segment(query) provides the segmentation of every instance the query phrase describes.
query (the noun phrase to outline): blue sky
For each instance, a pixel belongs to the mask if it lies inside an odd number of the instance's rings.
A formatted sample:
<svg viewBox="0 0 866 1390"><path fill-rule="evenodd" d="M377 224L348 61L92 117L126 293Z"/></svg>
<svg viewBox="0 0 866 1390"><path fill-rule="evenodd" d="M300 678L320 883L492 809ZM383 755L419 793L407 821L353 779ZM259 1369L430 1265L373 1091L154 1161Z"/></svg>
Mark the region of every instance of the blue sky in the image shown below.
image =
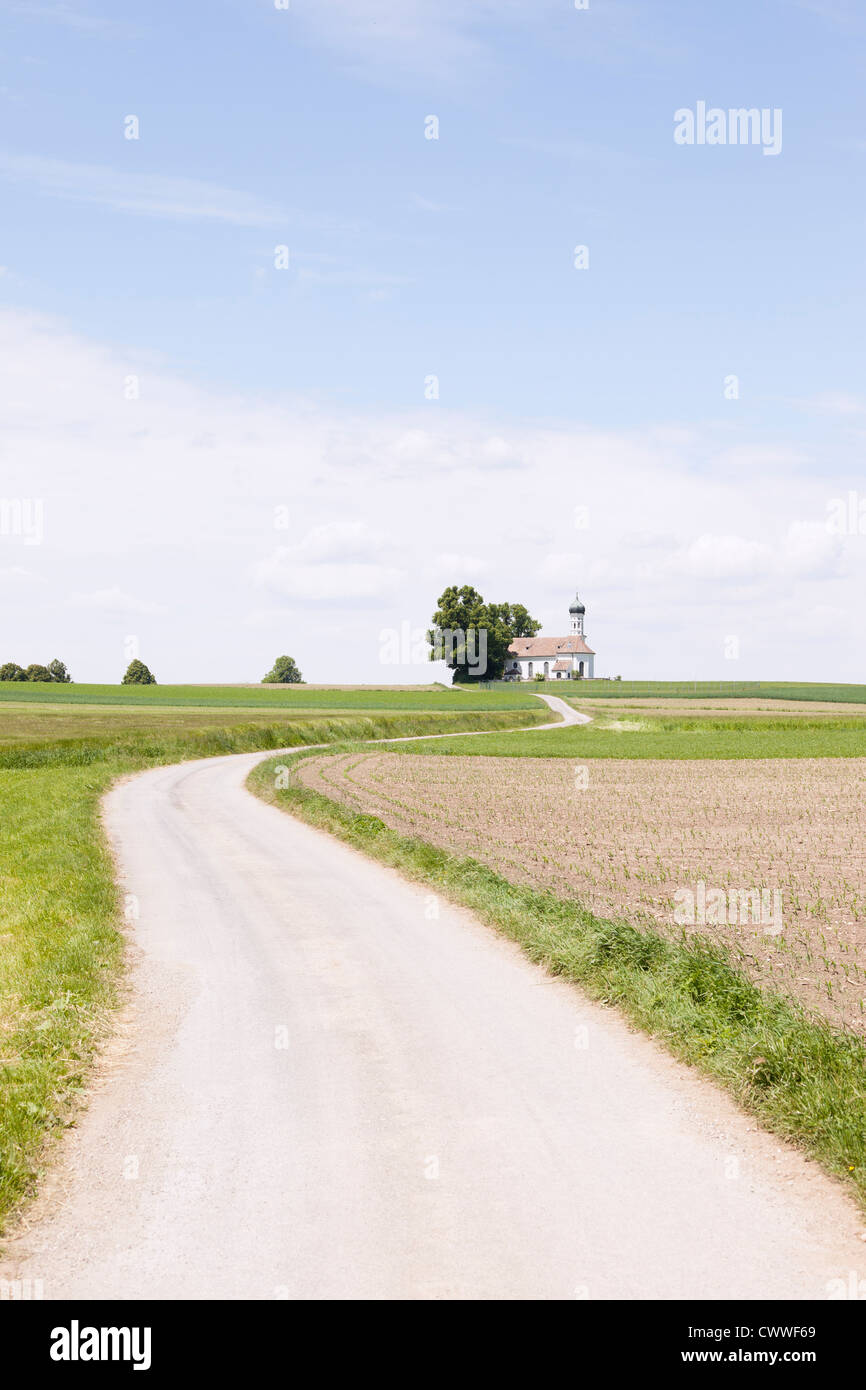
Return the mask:
<svg viewBox="0 0 866 1390"><path fill-rule="evenodd" d="M0 293L10 374L1 496L45 499L45 533L39 545L0 535L0 584L10 612L5 660L65 656L78 679L114 678L120 642L135 634L161 679L244 679L289 649L311 679L425 679L430 669L383 670L377 656L382 629L425 624L442 584L469 578L491 597L524 601L555 633L575 584L586 594L588 630L603 673L796 679L806 659L828 678L862 679L857 637L866 536L828 536L824 518L834 499L861 485L865 411L862 384L866 12L841 0L708 5L558 0L330 0L142 5L0 3L6 39L0 64L0 180L3 186ZM674 111L706 104L781 110L782 149L674 144ZM573 268L575 245L589 247L589 269ZM275 246L289 246L289 269L274 268ZM139 378L140 399L122 395L128 375ZM123 137L127 116L139 118L139 139ZM282 505L292 516L284 528L268 521ZM438 117L439 139L424 138L428 116ZM438 377L438 399L424 398L429 376Z"/></svg>

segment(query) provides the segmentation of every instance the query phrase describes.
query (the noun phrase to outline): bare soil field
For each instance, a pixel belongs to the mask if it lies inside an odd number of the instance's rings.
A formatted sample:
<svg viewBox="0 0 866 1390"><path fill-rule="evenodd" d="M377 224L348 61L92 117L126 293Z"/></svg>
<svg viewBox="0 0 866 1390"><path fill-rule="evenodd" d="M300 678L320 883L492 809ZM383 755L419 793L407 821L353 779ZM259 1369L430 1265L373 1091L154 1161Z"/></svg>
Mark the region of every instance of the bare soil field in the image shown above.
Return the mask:
<svg viewBox="0 0 866 1390"><path fill-rule="evenodd" d="M557 758L448 757L367 751L304 759L297 774L303 784L380 819L392 828L484 862L509 879L572 897L601 917L626 919L676 936L697 931L725 944L741 967L766 986L795 997L837 1023L866 1034L866 758L641 761L608 759L581 762Z"/></svg>
<svg viewBox="0 0 866 1390"><path fill-rule="evenodd" d="M569 688L567 695L569 702L598 716L616 718L630 711L638 711L646 715L652 714L664 717L673 717L728 714L745 718L799 715L808 718L854 716L864 720L864 707L862 703L803 701L760 698L675 698L629 697L613 702L609 699L585 698Z"/></svg>

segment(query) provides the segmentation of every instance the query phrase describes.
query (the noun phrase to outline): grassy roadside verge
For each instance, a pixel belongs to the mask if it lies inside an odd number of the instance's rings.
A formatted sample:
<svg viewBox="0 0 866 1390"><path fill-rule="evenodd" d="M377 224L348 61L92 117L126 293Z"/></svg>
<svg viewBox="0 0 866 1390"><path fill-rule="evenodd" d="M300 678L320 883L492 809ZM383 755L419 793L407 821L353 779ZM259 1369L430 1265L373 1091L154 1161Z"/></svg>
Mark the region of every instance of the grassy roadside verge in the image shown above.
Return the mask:
<svg viewBox="0 0 866 1390"><path fill-rule="evenodd" d="M268 722L209 724L197 729L175 730L159 727L158 721L146 730L114 731L107 735L0 742L0 769L28 769L68 766L82 766L128 759L140 766L196 758L346 740L359 740L475 730L481 727L499 731L550 721L550 710L542 706L529 710L483 712L462 710L427 712L384 711L376 713L331 715L312 712L305 718L285 719Z"/></svg>
<svg viewBox="0 0 866 1390"><path fill-rule="evenodd" d="M274 788L274 764L266 761L253 771L248 784L256 794L470 909L521 946L529 958L578 985L593 998L614 1004L639 1028L663 1042L674 1055L723 1085L741 1106L845 1181L866 1207L866 1046L858 1037L835 1029L786 1000L760 990L734 967L722 950L694 938L675 943L621 922L602 919L553 894L517 886L473 859L455 856L418 838L399 835L374 816L357 813L294 782L280 791Z"/></svg>
<svg viewBox="0 0 866 1390"><path fill-rule="evenodd" d="M502 728L550 719L548 708L533 710L422 712L386 712L175 732L154 730L101 739L74 739L0 748L0 1070L0 1222L34 1188L46 1140L72 1121L80 1094L118 998L124 950L119 897L99 818L99 799L117 777L155 765L208 756L351 739L369 739L483 727Z"/></svg>

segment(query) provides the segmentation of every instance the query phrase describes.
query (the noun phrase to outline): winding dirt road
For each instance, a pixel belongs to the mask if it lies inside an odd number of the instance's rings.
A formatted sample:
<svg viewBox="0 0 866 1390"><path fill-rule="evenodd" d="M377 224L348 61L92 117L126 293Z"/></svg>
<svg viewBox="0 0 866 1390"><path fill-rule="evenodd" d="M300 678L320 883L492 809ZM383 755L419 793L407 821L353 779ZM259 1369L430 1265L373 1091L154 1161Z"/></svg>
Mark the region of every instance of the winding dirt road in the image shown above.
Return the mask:
<svg viewBox="0 0 866 1390"><path fill-rule="evenodd" d="M104 810L133 914L131 996L121 1030L92 1099L24 1230L9 1244L0 1277L42 1280L45 1297L122 1298L826 1298L829 1284L866 1264L861 1217L838 1186L790 1149L759 1131L725 1097L573 988L548 977L470 915L249 794L243 781L262 753L155 768L115 787Z"/></svg>

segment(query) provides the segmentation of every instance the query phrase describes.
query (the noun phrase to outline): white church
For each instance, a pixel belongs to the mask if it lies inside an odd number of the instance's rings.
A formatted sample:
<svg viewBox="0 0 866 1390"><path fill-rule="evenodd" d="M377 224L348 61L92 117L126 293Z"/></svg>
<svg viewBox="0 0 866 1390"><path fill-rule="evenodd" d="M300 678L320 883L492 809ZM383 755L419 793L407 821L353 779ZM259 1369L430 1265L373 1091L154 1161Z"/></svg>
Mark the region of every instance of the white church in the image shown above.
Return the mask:
<svg viewBox="0 0 866 1390"><path fill-rule="evenodd" d="M505 679L531 680L540 675L550 679L593 679L595 653L586 643L584 631L585 607L577 594L569 607L570 635L563 637L547 637L517 638L509 645L504 670Z"/></svg>

